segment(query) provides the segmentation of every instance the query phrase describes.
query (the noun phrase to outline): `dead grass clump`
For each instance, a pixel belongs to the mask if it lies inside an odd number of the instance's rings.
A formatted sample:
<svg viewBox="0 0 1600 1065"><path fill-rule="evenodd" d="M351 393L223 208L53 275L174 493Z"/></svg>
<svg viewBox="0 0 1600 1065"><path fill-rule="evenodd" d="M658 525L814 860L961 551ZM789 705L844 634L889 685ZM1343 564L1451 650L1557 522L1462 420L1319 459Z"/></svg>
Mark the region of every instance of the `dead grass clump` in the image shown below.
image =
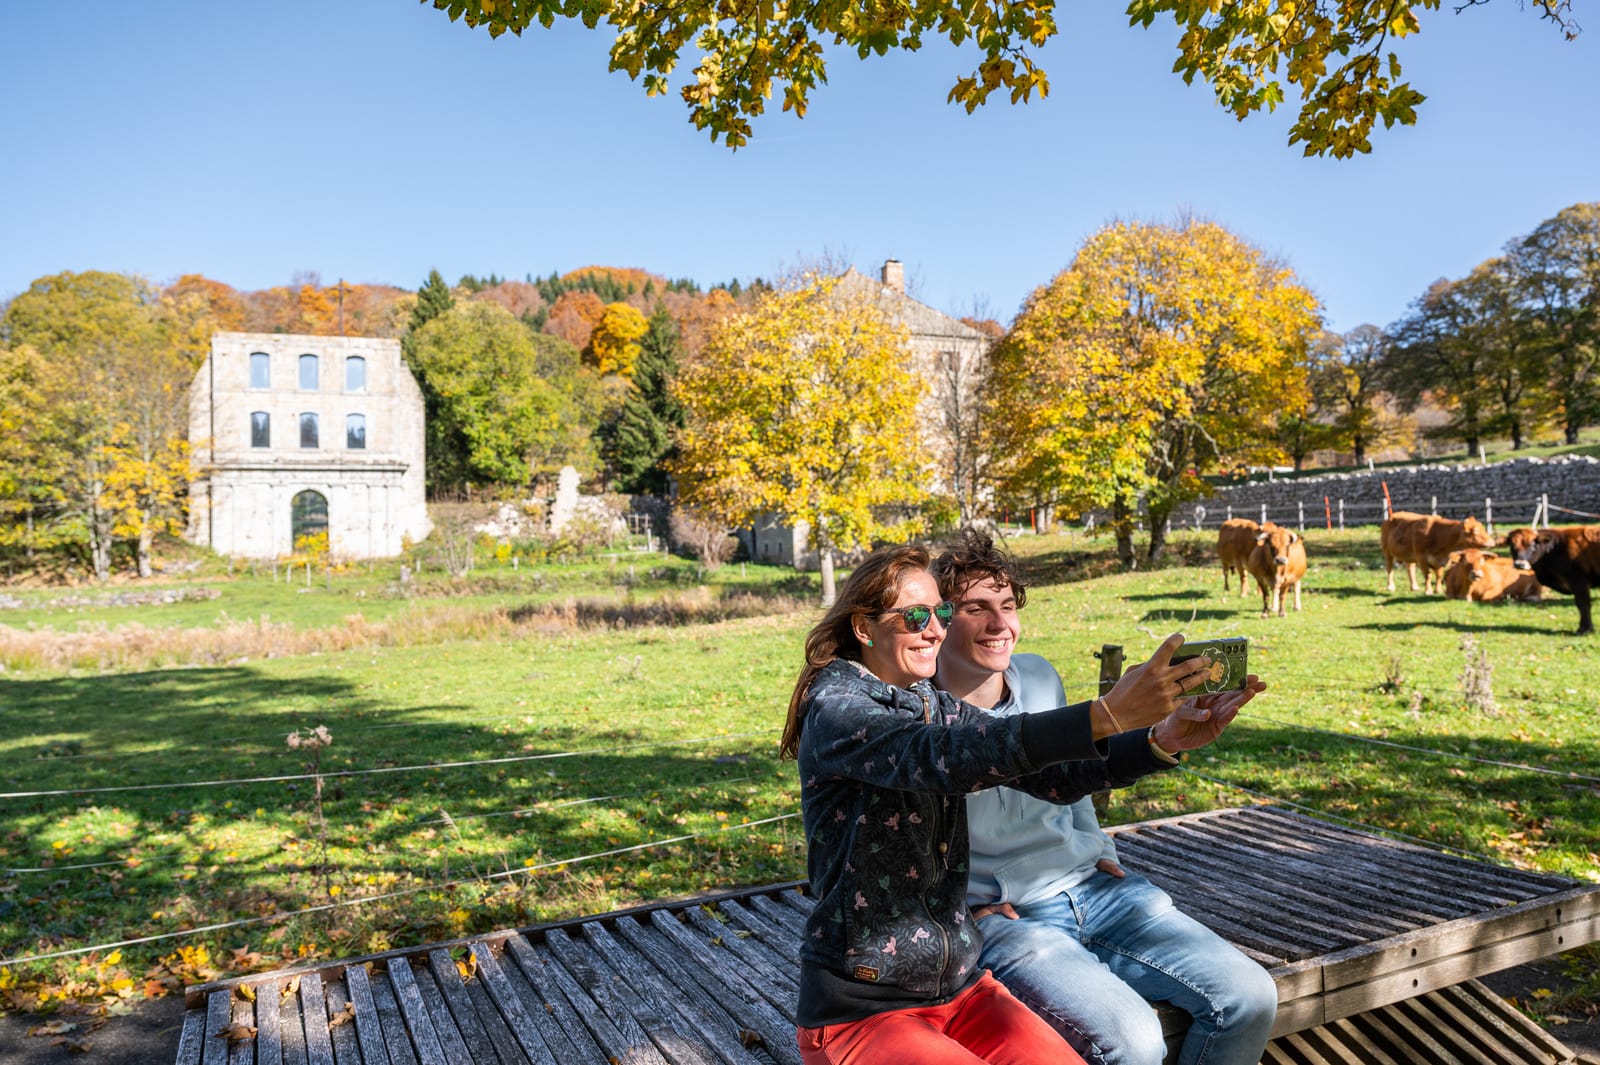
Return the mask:
<svg viewBox="0 0 1600 1065"><path fill-rule="evenodd" d="M357 648L425 645L456 640L483 640L515 635L531 627L543 630L685 626L805 610L808 604L787 595L761 596L744 593L718 598L702 587L647 600L610 601L569 599L561 603L491 608L444 607L400 616L384 621L371 621L358 613L346 616L338 626L305 630L265 620L231 621L211 628L150 628L135 622L111 628L101 625L70 632L0 627L0 664L9 672L116 672L168 667L233 665L254 659L338 652Z"/></svg>

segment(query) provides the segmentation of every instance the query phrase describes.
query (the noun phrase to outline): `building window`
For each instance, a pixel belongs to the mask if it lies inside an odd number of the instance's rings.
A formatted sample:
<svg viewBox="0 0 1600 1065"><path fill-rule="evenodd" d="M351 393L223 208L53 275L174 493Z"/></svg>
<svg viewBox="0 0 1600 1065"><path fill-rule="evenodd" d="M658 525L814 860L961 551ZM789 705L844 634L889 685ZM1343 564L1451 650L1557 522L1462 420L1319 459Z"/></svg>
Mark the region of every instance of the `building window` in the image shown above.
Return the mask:
<svg viewBox="0 0 1600 1065"><path fill-rule="evenodd" d="M265 390L271 387L270 371L270 355L265 353L251 353L250 358L250 389L255 390Z"/></svg>
<svg viewBox="0 0 1600 1065"><path fill-rule="evenodd" d="M364 414L352 413L346 415L347 449L366 449L366 419Z"/></svg>
<svg viewBox="0 0 1600 1065"><path fill-rule="evenodd" d="M299 389L307 391L318 391L318 356L310 354L304 354L299 357Z"/></svg>
<svg viewBox="0 0 1600 1065"><path fill-rule="evenodd" d="M299 415L300 435L300 447L305 448L319 448L318 414L314 413L303 413Z"/></svg>
<svg viewBox="0 0 1600 1065"><path fill-rule="evenodd" d="M270 413L258 411L251 414L250 421L251 446L255 448L270 448Z"/></svg>
<svg viewBox="0 0 1600 1065"><path fill-rule="evenodd" d="M322 536L324 548L328 531L328 504L325 496L313 490L305 490L293 497L291 510L292 528L292 542L296 550L304 548L313 537Z"/></svg>
<svg viewBox="0 0 1600 1065"><path fill-rule="evenodd" d="M365 392L367 387L366 374L366 361L363 357L353 356L345 359L346 379L346 391L354 393Z"/></svg>

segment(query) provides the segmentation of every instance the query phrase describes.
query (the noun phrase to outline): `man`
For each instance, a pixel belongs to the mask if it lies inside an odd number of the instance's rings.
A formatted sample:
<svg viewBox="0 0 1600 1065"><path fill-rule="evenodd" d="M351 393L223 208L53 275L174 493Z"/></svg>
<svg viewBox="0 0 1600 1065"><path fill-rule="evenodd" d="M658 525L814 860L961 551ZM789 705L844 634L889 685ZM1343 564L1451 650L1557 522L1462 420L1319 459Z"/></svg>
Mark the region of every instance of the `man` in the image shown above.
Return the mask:
<svg viewBox="0 0 1600 1065"><path fill-rule="evenodd" d="M1176 1060L1181 1065L1256 1065L1264 1049L1278 1008L1275 983L1264 969L1201 924L1178 911L1164 891L1119 865L1114 845L1098 825L1090 799L1060 807L1004 787L969 796L971 859L968 901L985 939L979 963L1061 1032L1090 1065L1160 1065L1166 1053L1160 1022L1147 1002L1170 1002L1194 1018ZM968 528L931 566L941 594L957 606L937 662L936 684L970 703L1008 715L1067 703L1058 673L1040 656L1014 654L1026 592L1012 559L986 535ZM1263 686L1254 676L1244 691L1192 700L1189 713L1176 712L1148 730L1156 756L1169 758L1211 742Z"/></svg>

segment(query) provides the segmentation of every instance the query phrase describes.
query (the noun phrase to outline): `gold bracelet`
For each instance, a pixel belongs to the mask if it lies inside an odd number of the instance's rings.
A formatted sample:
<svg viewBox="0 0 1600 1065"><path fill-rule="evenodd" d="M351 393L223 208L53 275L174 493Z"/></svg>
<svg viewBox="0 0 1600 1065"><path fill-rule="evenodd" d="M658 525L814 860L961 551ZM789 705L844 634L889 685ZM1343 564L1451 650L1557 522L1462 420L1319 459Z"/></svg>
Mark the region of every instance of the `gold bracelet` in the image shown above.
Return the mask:
<svg viewBox="0 0 1600 1065"><path fill-rule="evenodd" d="M1151 750L1159 760L1166 764L1175 765L1181 762L1180 754L1176 754L1168 751L1160 745L1154 734L1155 726L1151 726L1147 732L1147 742Z"/></svg>
<svg viewBox="0 0 1600 1065"><path fill-rule="evenodd" d="M1098 701L1117 734L1125 731L1111 710L1108 702L1104 697L1100 697Z"/></svg>

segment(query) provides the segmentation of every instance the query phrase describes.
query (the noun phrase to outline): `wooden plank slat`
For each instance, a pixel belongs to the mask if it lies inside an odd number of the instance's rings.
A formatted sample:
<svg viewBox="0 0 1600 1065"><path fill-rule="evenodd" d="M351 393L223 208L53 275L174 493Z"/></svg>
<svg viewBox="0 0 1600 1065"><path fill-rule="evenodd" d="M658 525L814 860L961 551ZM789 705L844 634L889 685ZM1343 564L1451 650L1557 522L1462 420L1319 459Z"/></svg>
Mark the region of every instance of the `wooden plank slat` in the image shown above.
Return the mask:
<svg viewBox="0 0 1600 1065"><path fill-rule="evenodd" d="M370 978L364 966L356 965L346 968L344 982L345 991L354 1009L355 1019L340 1026L353 1028L363 1062L367 1065L388 1065L389 1059L377 1006L372 993ZM335 1007L334 1013L343 1008L330 983L330 1003ZM335 1034L336 1053L338 1049L338 1033L336 1029Z"/></svg>
<svg viewBox="0 0 1600 1065"><path fill-rule="evenodd" d="M236 989L231 1001L233 1023L256 1028L259 1036L259 1027L255 1023L255 1003L238 995ZM257 1047L255 1039L245 1039L232 1044L228 1054L228 1065L252 1065Z"/></svg>
<svg viewBox="0 0 1600 1065"><path fill-rule="evenodd" d="M386 974L422 1065L450 1065L426 1005L418 988L409 962L398 958L388 966Z"/></svg>
<svg viewBox="0 0 1600 1065"><path fill-rule="evenodd" d="M228 1054L227 1041L217 1033L232 1022L232 1002L233 994L231 989L219 989L207 995L207 1010L204 1039L203 1065L226 1065Z"/></svg>
<svg viewBox="0 0 1600 1065"><path fill-rule="evenodd" d="M626 1065L666 1065L665 1060L637 1023L626 1012L593 997L586 983L596 981L593 973L585 970L581 977L570 970L551 948L550 940L566 936L565 930L556 930L541 944L528 944L533 957L545 960L543 971L553 988L568 1000L582 1023L608 1060L613 1059Z"/></svg>
<svg viewBox="0 0 1600 1065"><path fill-rule="evenodd" d="M417 965L395 961L391 965L405 964L410 968L413 981L427 1009L446 1061L453 1062L481 1061L485 1065L499 1065L499 1057L485 1040L481 1059L470 1050L432 973L424 962ZM474 1026L481 1032L475 1011L471 1011Z"/></svg>
<svg viewBox="0 0 1600 1065"><path fill-rule="evenodd" d="M1451 1008L1447 1000L1438 995L1431 994L1402 1001L1391 1008L1413 1028L1426 1031L1441 1044L1450 1048L1454 1061L1461 1065L1504 1065L1499 1054L1490 1052L1484 1041L1485 1032L1475 1019Z"/></svg>
<svg viewBox="0 0 1600 1065"><path fill-rule="evenodd" d="M1437 993L1443 997L1447 997L1462 1010L1477 1017L1494 1032L1502 1045L1517 1047L1524 1061L1543 1065L1553 1056L1558 1056L1567 1049L1520 1011L1479 981L1471 980Z"/></svg>
<svg viewBox="0 0 1600 1065"><path fill-rule="evenodd" d="M280 999L280 981L274 978L254 985L256 1022L258 1029L255 1051L255 1065L283 1065L283 1058Z"/></svg>
<svg viewBox="0 0 1600 1065"><path fill-rule="evenodd" d="M594 923L583 928L587 941L613 971L627 974L629 979L638 984L641 994L669 1009L676 1019L676 1025L696 1036L726 1065L762 1065L739 1040L740 1026L726 1013L705 997L694 983L680 984L656 965L646 953L630 942L623 942L602 924ZM637 929L638 922L630 917L625 923ZM669 1059L675 1056L664 1049ZM619 930L625 921L617 921Z"/></svg>
<svg viewBox="0 0 1600 1065"><path fill-rule="evenodd" d="M328 1023L325 989L320 975L316 972L301 973L299 987L300 1009L305 1039L305 1046L308 1065L334 1065L332 1042Z"/></svg>
<svg viewBox="0 0 1600 1065"><path fill-rule="evenodd" d="M325 1020L337 1065L364 1065L358 1026L360 1022L359 1010L355 1010L357 1020L338 1020L342 1016L348 1016L347 1011L356 1009L347 981L350 974L364 971L359 966L352 966L345 969L341 975L331 977L325 981L324 990ZM368 1015L370 1025L377 1025L377 1018L375 1012ZM387 1065L387 1056L378 1060L383 1065Z"/></svg>
<svg viewBox="0 0 1600 1065"><path fill-rule="evenodd" d="M299 977L290 977L281 986L277 995L280 1033L282 1040L283 1059L284 1065L307 1065L305 1034L298 995Z"/></svg>
<svg viewBox="0 0 1600 1065"><path fill-rule="evenodd" d="M784 1016L740 974L724 966L700 937L669 914L657 911L650 915L652 926L675 945L689 954L693 973L712 987L719 985L723 995L732 996L731 1007L738 1009L741 1023L760 1036L767 1052L784 1065L800 1065L792 1014Z"/></svg>
<svg viewBox="0 0 1600 1065"><path fill-rule="evenodd" d="M370 985L384 1034L384 1042L391 1065L418 1065L417 1057L390 982L386 977L380 977L371 981Z"/></svg>
<svg viewBox="0 0 1600 1065"><path fill-rule="evenodd" d="M176 1065L200 1065L203 1053L203 1045L207 1015L207 1010L192 1008L185 1011L177 1052Z"/></svg>
<svg viewBox="0 0 1600 1065"><path fill-rule="evenodd" d="M582 1052L574 1046L564 1032L543 1032L532 1011L545 1014L542 1004L525 1002L491 951L474 943L472 953L477 959L477 971L480 979L529 1057L535 1061L570 1062L583 1060ZM517 971L514 965L507 968Z"/></svg>
<svg viewBox="0 0 1600 1065"><path fill-rule="evenodd" d="M707 937L707 942L728 951L749 973L758 979L769 983L792 986L798 991L798 966L794 958L774 964L757 943L751 943L740 936L737 925L720 923L702 909L697 907L684 912L691 926Z"/></svg>
<svg viewBox="0 0 1600 1065"><path fill-rule="evenodd" d="M485 1009L480 1010L463 984L460 975L447 951L441 948L430 952L427 961L435 986L448 1006L457 1028L469 1049L472 1062L493 1063L498 1059L499 1065L530 1065L529 1059L499 1013L481 990L482 981L473 977L485 1002ZM547 1050L544 1056L531 1065L555 1065Z"/></svg>

